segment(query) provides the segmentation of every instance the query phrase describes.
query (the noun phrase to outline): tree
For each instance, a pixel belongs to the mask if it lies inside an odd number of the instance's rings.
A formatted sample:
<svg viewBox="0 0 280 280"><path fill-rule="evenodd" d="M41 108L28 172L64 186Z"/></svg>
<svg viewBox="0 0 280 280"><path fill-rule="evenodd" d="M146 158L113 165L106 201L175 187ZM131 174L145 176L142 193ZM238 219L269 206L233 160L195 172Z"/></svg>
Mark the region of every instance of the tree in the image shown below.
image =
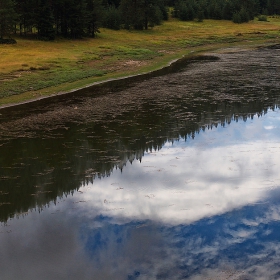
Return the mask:
<svg viewBox="0 0 280 280"><path fill-rule="evenodd" d="M36 26L38 21L39 15L38 16L39 11L39 7L40 3L39 0L17 0L16 3L16 11L18 15L18 20L17 24L19 27L20 35L24 34L25 36L28 32L32 32L32 28Z"/></svg>
<svg viewBox="0 0 280 280"><path fill-rule="evenodd" d="M144 28L147 30L149 26L152 27L160 24L163 18L163 14L161 9L160 6L160 1L156 0L145 0L144 3Z"/></svg>
<svg viewBox="0 0 280 280"><path fill-rule="evenodd" d="M231 1L226 1L223 7L222 15L223 19L229 20L233 19L233 6Z"/></svg>
<svg viewBox="0 0 280 280"><path fill-rule="evenodd" d="M68 36L68 35L67 16L66 11L67 4L65 0L57 0L53 2L53 11L55 27L56 34L59 34L66 37Z"/></svg>
<svg viewBox="0 0 280 280"><path fill-rule="evenodd" d="M161 10L161 0L121 0L120 9L124 25L126 29L134 28L140 30L145 29L147 30L149 26L153 26L160 23L163 17Z"/></svg>
<svg viewBox="0 0 280 280"><path fill-rule="evenodd" d="M120 7L119 7L121 14L122 19L124 26L125 29L130 29L134 26L140 25L136 22L141 22L142 20L142 19L140 14L138 14L138 10L139 8L137 4L137 1L133 0L121 0Z"/></svg>
<svg viewBox="0 0 280 280"><path fill-rule="evenodd" d="M0 39L3 39L4 36L8 36L13 32L16 21L17 15L15 11L15 2L14 4L13 0L0 0Z"/></svg>
<svg viewBox="0 0 280 280"><path fill-rule="evenodd" d="M249 10L247 10L243 7L242 7L239 13L240 14L241 22L248 22L250 19L250 15L248 11Z"/></svg>
<svg viewBox="0 0 280 280"><path fill-rule="evenodd" d="M168 6L167 8L166 4L164 0L162 0L158 2L158 6L161 12L162 18L163 20L167 21L168 19Z"/></svg>
<svg viewBox="0 0 280 280"><path fill-rule="evenodd" d="M280 0L268 0L267 5L267 9L270 15L276 14L280 14Z"/></svg>
<svg viewBox="0 0 280 280"><path fill-rule="evenodd" d="M232 19L234 23L242 23L240 13L239 12L235 12L233 15L233 19Z"/></svg>
<svg viewBox="0 0 280 280"><path fill-rule="evenodd" d="M175 6L175 16L179 18L180 20L185 21L189 21L194 19L195 13L194 2L190 1L186 1L180 0L182 1L177 2Z"/></svg>
<svg viewBox="0 0 280 280"><path fill-rule="evenodd" d="M116 8L118 8L120 4L120 1L122 0L103 0L102 3L102 4L105 8L108 7L112 6Z"/></svg>
<svg viewBox="0 0 280 280"><path fill-rule="evenodd" d="M80 38L84 35L84 31L87 25L88 19L87 4L85 0L67 0L68 4L69 3L66 7L66 11L67 25L69 29L69 34L71 38Z"/></svg>
<svg viewBox="0 0 280 280"><path fill-rule="evenodd" d="M50 1L46 0L41 0L41 2L39 6L39 11L38 13L39 17L37 21L38 36L40 39L49 40L54 40L55 36L54 22L54 18L52 12L51 5Z"/></svg>
<svg viewBox="0 0 280 280"><path fill-rule="evenodd" d="M254 15L255 17L259 12L260 9L259 2L258 0L248 0L244 1L240 1L243 2L240 4L241 8L240 10L242 21L245 22L247 17L247 21L252 20L254 19Z"/></svg>
<svg viewBox="0 0 280 280"><path fill-rule="evenodd" d="M121 16L119 10L114 6L109 6L105 12L104 20L103 21L103 25L104 27L116 30L119 30L121 25Z"/></svg>
<svg viewBox="0 0 280 280"><path fill-rule="evenodd" d="M197 18L198 22L203 22L204 18L205 18L204 13L202 9L199 9L197 12Z"/></svg>
<svg viewBox="0 0 280 280"><path fill-rule="evenodd" d="M90 37L94 38L96 34L100 32L99 29L101 27L104 16L104 8L102 5L102 0L86 0L86 7L87 13L85 14L86 18L87 33Z"/></svg>
<svg viewBox="0 0 280 280"><path fill-rule="evenodd" d="M208 11L208 12L210 18L219 20L222 19L222 15L223 9L224 1L216 0L211 0L209 4Z"/></svg>

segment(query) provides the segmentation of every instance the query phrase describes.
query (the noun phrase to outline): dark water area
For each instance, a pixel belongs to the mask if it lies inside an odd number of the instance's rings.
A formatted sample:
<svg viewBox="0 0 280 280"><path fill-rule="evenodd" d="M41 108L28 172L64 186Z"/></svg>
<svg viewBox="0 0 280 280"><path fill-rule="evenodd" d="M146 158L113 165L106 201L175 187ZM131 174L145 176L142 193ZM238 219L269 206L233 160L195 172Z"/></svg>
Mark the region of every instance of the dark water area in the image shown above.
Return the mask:
<svg viewBox="0 0 280 280"><path fill-rule="evenodd" d="M87 89L80 93L60 97L54 102L47 101L26 105L19 109L0 109L0 279L280 279L280 109L280 46L251 51L229 48L223 52L181 63L163 75L148 75L135 80L114 82L105 87Z"/></svg>

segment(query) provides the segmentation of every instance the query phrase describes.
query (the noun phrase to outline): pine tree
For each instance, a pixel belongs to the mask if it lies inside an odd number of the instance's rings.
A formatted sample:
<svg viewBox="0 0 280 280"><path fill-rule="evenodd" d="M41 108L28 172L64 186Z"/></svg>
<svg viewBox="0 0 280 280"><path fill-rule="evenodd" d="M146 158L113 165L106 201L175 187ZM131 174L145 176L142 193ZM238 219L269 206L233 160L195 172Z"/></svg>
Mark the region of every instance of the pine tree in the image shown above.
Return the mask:
<svg viewBox="0 0 280 280"><path fill-rule="evenodd" d="M140 30L144 29L148 29L149 26L153 26L160 23L163 17L162 12L160 7L162 5L160 0L121 0L120 6L120 10L122 15L123 22L126 29L134 28Z"/></svg>
<svg viewBox="0 0 280 280"><path fill-rule="evenodd" d="M106 9L105 14L103 24L104 27L116 30L119 30L121 25L121 16L119 10L114 6L110 6Z"/></svg>
<svg viewBox="0 0 280 280"><path fill-rule="evenodd" d="M222 15L223 19L230 20L233 18L233 6L231 2L232 1L226 1L223 7Z"/></svg>
<svg viewBox="0 0 280 280"><path fill-rule="evenodd" d="M40 3L38 15L39 15L37 23L38 35L39 39L49 40L53 40L55 37L54 22L54 18L52 12L51 5L50 1L46 0L41 0L41 3Z"/></svg>
<svg viewBox="0 0 280 280"><path fill-rule="evenodd" d="M36 26L39 17L38 12L39 4L39 0L17 0L16 9L16 11L18 15L18 21L17 23L19 27L20 32L21 36L22 34L26 35L26 33L32 31L32 28Z"/></svg>
<svg viewBox="0 0 280 280"><path fill-rule="evenodd" d="M68 18L67 11L69 3L65 0L57 0L53 2L54 17L54 21L56 29L56 34L60 34L65 37L69 36L68 35Z"/></svg>
<svg viewBox="0 0 280 280"><path fill-rule="evenodd" d="M11 0L0 0L0 39L3 39L4 36L9 36L14 30L14 26L16 22L17 15L15 11L15 3Z"/></svg>
<svg viewBox="0 0 280 280"><path fill-rule="evenodd" d="M154 25L158 25L161 23L163 16L162 12L160 8L160 4L161 4L159 0L145 0L143 3L144 21L144 27L146 31L150 25L150 27L153 27Z"/></svg>
<svg viewBox="0 0 280 280"><path fill-rule="evenodd" d="M188 21L193 20L195 15L194 4L192 1L189 2L181 0L182 1L177 2L175 10L177 15L180 20L184 21Z"/></svg>
<svg viewBox="0 0 280 280"><path fill-rule="evenodd" d="M80 38L84 35L84 31L86 27L87 19L86 1L84 0L68 0L68 5L66 6L67 24L69 29L70 37L73 38Z"/></svg>
<svg viewBox="0 0 280 280"><path fill-rule="evenodd" d="M134 0L121 0L120 7L121 14L125 29L129 29L133 28L138 29L143 29L144 23L143 6L142 8L143 1L141 0L140 1Z"/></svg>
<svg viewBox="0 0 280 280"><path fill-rule="evenodd" d="M86 19L87 35L93 38L96 36L96 33L100 32L99 29L101 27L104 16L105 15L104 8L102 5L102 0L86 0L86 11L87 9Z"/></svg>

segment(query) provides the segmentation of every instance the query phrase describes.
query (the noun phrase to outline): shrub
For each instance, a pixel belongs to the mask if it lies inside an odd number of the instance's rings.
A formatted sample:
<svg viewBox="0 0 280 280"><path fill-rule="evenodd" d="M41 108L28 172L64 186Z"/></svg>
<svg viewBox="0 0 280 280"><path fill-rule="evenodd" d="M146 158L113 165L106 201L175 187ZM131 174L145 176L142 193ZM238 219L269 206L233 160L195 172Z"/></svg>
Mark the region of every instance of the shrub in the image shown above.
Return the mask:
<svg viewBox="0 0 280 280"><path fill-rule="evenodd" d="M242 7L239 13L241 18L241 22L243 23L244 22L249 22L250 18L250 16L247 10L243 7Z"/></svg>
<svg viewBox="0 0 280 280"><path fill-rule="evenodd" d="M204 18L204 14L203 10L198 10L197 14L197 18L198 22L203 22Z"/></svg>
<svg viewBox="0 0 280 280"><path fill-rule="evenodd" d="M267 16L265 15L259 15L258 17L258 21L268 21L267 18Z"/></svg>
<svg viewBox="0 0 280 280"><path fill-rule="evenodd" d="M10 38L6 39L0 38L0 44L16 44L17 43L16 40Z"/></svg>
<svg viewBox="0 0 280 280"><path fill-rule="evenodd" d="M183 4L180 6L179 15L179 19L183 21L190 21L194 19L194 12L193 8L186 5L187 4Z"/></svg>
<svg viewBox="0 0 280 280"><path fill-rule="evenodd" d="M247 11L242 7L240 11L233 14L233 18L232 19L234 23L241 23L248 22L250 19L250 17Z"/></svg>
<svg viewBox="0 0 280 280"><path fill-rule="evenodd" d="M233 15L233 18L232 19L234 23L241 23L241 17L239 12L235 12Z"/></svg>

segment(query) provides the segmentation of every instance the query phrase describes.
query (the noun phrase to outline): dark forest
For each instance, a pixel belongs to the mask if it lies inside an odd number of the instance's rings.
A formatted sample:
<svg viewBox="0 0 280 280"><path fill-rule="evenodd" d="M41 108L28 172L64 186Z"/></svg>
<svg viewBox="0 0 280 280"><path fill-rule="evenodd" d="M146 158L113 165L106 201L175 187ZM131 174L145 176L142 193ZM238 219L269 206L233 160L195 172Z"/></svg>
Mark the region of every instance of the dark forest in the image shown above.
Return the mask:
<svg viewBox="0 0 280 280"><path fill-rule="evenodd" d="M271 15L280 14L280 0L55 0L0 0L0 39L8 38L14 34L18 34L22 36L27 36L32 35L38 39L45 40L52 40L58 36L70 38L95 37L98 32L100 27L108 28L117 30L122 29L129 29L144 30L160 24L170 17L174 17L184 21L211 19L221 19L230 20L236 23L248 22L258 15L260 20L266 20L266 15Z"/></svg>

